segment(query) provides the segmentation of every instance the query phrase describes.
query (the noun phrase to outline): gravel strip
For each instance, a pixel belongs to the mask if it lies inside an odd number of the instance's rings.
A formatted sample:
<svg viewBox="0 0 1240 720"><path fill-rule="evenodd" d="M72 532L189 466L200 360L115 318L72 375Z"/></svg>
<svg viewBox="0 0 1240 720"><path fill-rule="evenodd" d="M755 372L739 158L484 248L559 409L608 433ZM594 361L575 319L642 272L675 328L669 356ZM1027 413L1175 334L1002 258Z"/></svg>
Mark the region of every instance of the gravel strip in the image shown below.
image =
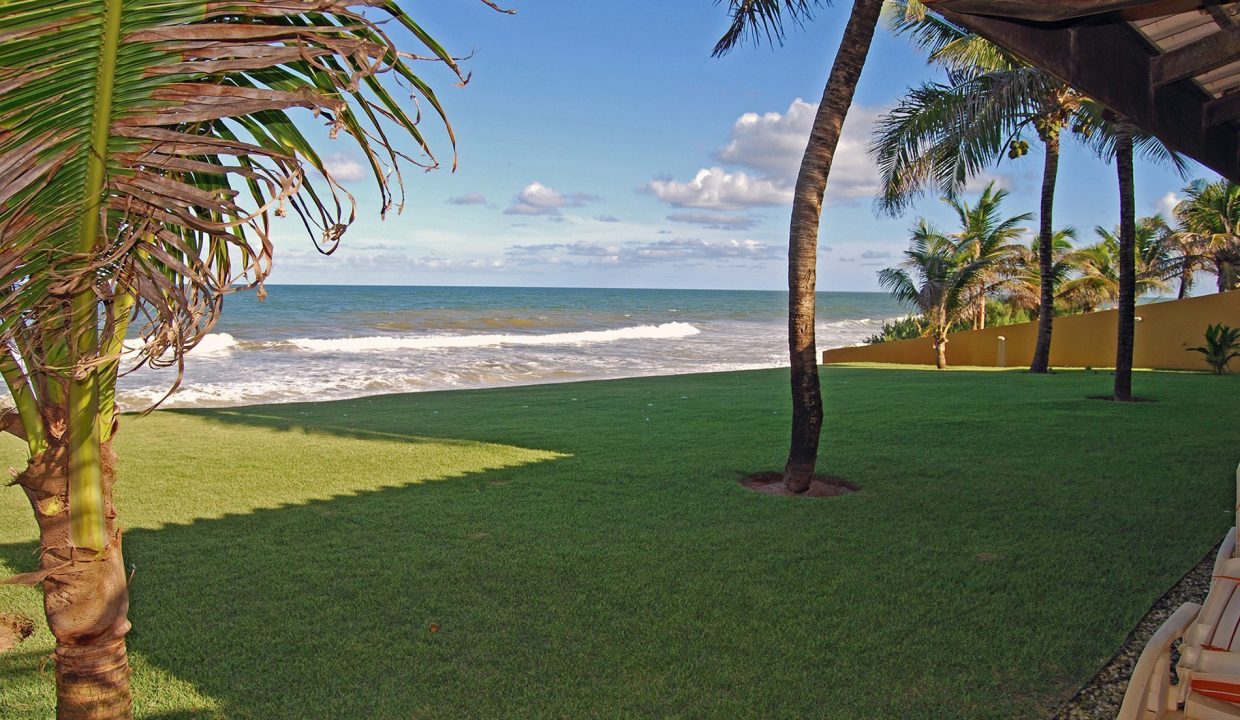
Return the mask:
<svg viewBox="0 0 1240 720"><path fill-rule="evenodd" d="M1187 602L1202 603L1209 589L1214 560L1218 550L1217 545L1188 573L1162 596L1148 613L1129 634L1123 645L1107 664L1054 713L1051 720L1113 720L1120 709L1131 672L1147 642L1154 632L1178 607Z"/></svg>

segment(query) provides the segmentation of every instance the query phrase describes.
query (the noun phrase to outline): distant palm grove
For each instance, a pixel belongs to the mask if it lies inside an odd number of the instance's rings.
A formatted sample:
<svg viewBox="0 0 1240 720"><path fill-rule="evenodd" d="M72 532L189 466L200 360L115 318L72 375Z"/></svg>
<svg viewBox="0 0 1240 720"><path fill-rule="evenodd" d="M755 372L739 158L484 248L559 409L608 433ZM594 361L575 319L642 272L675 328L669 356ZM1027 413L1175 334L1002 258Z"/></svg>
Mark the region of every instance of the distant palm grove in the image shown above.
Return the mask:
<svg viewBox="0 0 1240 720"><path fill-rule="evenodd" d="M1129 120L987 40L928 12L921 0L892 0L885 9L888 26L924 51L929 61L945 70L946 82L928 82L911 89L877 124L870 147L882 179L876 209L898 215L927 193L937 193L955 209L961 227L950 233L918 220L902 264L879 272L880 284L914 311L907 318L888 324L868 342L931 336L940 368L945 365L946 336L951 331L1038 320L1038 335L1030 372L1047 372L1054 316L1114 307L1119 309L1116 398L1128 400L1134 303L1140 295L1187 295L1200 276L1214 274L1219 292L1234 289L1240 281L1240 187L1227 181L1198 180L1188 184L1172 217L1135 217L1133 155L1187 171L1184 161L1155 137L1142 133ZM1096 227L1089 234L1055 226L1053 217L1061 144L1071 138L1116 167L1120 200L1115 229ZM1043 146L1042 186L1035 228L1023 226L1034 214L1008 215L1000 209L1007 193L988 186L973 206L960 199L968 182L1005 157L1013 162L1030 154L1030 138Z"/></svg>
<svg viewBox="0 0 1240 720"><path fill-rule="evenodd" d="M1042 276L1038 260L1040 237L1021 241L1030 232L1021 224L1031 219L1030 213L1006 217L1000 208L1008 193L990 185L972 205L960 198L943 198L957 213L961 225L949 233L921 219L914 225L909 247L900 266L879 271L879 284L913 311L908 317L885 324L881 332L868 339L868 343L931 336L942 363L946 333L1037 320L1041 309ZM1154 215L1137 219L1134 248L1136 294L1186 297L1203 277L1212 277L1219 293L1240 287L1240 186L1230 182L1196 180L1183 189L1185 199L1174 209L1173 218ZM1052 234L1050 286L1056 315L1089 312L1115 306L1119 297L1119 230L1096 227L1086 237L1071 227L1058 229Z"/></svg>

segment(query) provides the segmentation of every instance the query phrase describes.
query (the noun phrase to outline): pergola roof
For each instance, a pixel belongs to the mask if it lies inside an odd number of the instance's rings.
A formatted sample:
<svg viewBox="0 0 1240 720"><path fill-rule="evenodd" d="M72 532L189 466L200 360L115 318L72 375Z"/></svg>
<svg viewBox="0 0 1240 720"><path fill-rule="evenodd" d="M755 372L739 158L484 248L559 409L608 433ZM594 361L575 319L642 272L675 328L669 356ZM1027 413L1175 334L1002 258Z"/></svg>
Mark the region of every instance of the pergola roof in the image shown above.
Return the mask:
<svg viewBox="0 0 1240 720"><path fill-rule="evenodd" d="M1120 113L1167 144L1234 181L1240 183L1240 0L1207 2L1187 0L923 0L934 11L1004 47Z"/></svg>

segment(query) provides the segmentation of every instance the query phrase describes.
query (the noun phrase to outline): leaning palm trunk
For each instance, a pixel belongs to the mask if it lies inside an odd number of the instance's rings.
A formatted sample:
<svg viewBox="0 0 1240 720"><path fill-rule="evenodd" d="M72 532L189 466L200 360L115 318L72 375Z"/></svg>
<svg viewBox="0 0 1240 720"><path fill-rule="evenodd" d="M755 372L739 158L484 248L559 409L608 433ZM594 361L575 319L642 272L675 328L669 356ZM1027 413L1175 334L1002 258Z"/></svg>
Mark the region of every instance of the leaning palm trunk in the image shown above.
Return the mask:
<svg viewBox="0 0 1240 720"><path fill-rule="evenodd" d="M1134 194L1132 125L1127 119L1121 118L1116 123L1115 149L1120 201L1119 268L1117 347L1114 384L1114 400L1127 401L1133 399L1131 390L1135 324L1135 287L1136 283L1135 256L1135 199Z"/></svg>
<svg viewBox="0 0 1240 720"><path fill-rule="evenodd" d="M1047 137L1045 144L1045 158L1039 212L1039 249L1038 254L1040 289L1037 338L1030 368L1031 373L1048 373L1053 327L1055 287L1053 248L1053 209L1059 157L1059 133L1055 132Z"/></svg>
<svg viewBox="0 0 1240 720"><path fill-rule="evenodd" d="M790 449L784 472L784 482L791 492L803 492L808 488L816 465L823 414L823 407L818 369L815 336L817 242L823 199L834 154L880 15L883 0L856 0L842 38L812 129L796 182L789 235L788 279L789 283L789 345L791 370L792 420Z"/></svg>

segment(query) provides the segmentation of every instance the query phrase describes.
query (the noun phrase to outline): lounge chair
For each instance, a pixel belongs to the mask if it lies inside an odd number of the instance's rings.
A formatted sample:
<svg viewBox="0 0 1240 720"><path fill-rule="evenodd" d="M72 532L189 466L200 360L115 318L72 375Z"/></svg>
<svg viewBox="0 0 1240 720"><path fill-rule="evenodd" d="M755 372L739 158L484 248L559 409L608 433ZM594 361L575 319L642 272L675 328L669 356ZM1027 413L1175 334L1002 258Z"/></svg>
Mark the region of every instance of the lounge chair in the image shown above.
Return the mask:
<svg viewBox="0 0 1240 720"><path fill-rule="evenodd" d="M1237 529L1233 527L1223 542L1214 564L1212 584L1204 604L1185 603L1161 625L1148 642L1134 668L1117 720L1240 720L1240 558L1237 552ZM1172 685L1172 645L1181 640L1175 671L1178 682ZM1240 500L1240 472L1237 468L1237 496ZM1236 515L1240 518L1239 502Z"/></svg>

